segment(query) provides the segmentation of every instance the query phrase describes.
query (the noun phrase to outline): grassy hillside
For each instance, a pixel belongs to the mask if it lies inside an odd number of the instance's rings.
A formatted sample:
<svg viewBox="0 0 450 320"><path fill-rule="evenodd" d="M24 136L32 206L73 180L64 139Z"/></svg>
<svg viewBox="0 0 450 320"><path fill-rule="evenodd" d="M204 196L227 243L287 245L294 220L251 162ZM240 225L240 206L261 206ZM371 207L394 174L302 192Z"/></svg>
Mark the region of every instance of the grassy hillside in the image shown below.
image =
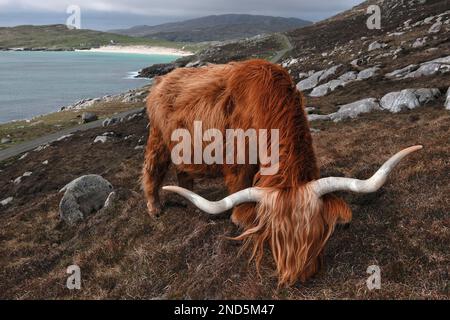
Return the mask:
<svg viewBox="0 0 450 320"><path fill-rule="evenodd" d="M0 28L0 48L20 48L41 49L66 50L88 48L96 47L106 45L113 43L121 45L149 45L180 48L184 44L160 40L154 40L131 37L127 36L90 30L70 30L64 25L55 25L37 26L25 25L9 28Z"/></svg>

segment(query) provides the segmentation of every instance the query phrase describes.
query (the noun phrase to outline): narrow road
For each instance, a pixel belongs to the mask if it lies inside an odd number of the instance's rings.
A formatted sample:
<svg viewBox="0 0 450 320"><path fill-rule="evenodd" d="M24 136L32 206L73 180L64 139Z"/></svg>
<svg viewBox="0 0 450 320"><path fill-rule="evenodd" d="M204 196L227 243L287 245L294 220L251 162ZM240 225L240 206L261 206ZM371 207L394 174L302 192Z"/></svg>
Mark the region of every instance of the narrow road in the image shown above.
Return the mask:
<svg viewBox="0 0 450 320"><path fill-rule="evenodd" d="M283 42L285 43L285 49L278 51L276 55L269 61L273 63L278 63L284 56L285 54L293 49L293 46L289 39L286 35L282 34L277 34L282 41Z"/></svg>
<svg viewBox="0 0 450 320"><path fill-rule="evenodd" d="M32 150L42 145L53 142L60 138L60 137L80 131L84 131L102 126L104 119L99 120L85 124L69 128L44 136L38 138L34 140L28 141L8 148L0 151L0 162L7 159L21 154ZM111 117L120 119L128 116L142 111L142 107L137 109L134 109L117 114Z"/></svg>

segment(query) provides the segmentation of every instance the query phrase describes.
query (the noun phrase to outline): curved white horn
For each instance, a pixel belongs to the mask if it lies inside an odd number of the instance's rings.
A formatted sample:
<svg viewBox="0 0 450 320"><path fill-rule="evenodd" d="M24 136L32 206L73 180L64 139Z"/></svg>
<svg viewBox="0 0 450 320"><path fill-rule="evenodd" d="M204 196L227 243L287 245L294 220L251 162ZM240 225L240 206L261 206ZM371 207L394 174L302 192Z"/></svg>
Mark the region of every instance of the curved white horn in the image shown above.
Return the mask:
<svg viewBox="0 0 450 320"><path fill-rule="evenodd" d="M424 148L420 145L407 148L399 152L386 161L378 171L370 178L366 180L362 180L350 178L338 177L329 177L310 182L310 185L319 197L332 192L339 191L350 191L358 193L371 193L377 191L386 181L389 174L396 165L405 157L409 154Z"/></svg>
<svg viewBox="0 0 450 320"><path fill-rule="evenodd" d="M190 201L201 210L213 215L222 213L240 204L248 202L259 202L262 197L264 193L263 189L257 188L248 188L232 194L223 199L219 201L209 201L189 190L176 186L164 186L163 190L174 192L182 196Z"/></svg>

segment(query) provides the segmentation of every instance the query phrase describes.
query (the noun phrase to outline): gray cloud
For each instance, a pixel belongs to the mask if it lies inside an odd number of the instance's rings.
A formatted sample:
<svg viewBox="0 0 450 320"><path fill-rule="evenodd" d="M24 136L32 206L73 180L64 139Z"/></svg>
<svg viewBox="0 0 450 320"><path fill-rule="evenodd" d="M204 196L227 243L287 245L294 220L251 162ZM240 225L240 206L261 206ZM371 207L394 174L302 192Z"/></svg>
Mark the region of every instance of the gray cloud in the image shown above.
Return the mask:
<svg viewBox="0 0 450 320"><path fill-rule="evenodd" d="M106 29L130 26L140 24L157 24L214 14L235 13L243 13L302 18L315 21L328 17L362 2L362 0L240 0L129 0L43 0L39 1L31 0L0 0L0 25L64 23L66 16L66 8L73 3L81 6L83 28Z"/></svg>

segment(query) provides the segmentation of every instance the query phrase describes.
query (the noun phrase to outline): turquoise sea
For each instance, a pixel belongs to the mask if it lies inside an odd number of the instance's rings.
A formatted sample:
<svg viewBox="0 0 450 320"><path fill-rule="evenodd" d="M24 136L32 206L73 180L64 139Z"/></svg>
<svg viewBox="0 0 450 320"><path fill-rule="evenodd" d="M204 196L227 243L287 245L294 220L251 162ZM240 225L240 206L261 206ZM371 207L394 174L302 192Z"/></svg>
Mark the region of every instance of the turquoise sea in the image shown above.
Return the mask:
<svg viewBox="0 0 450 320"><path fill-rule="evenodd" d="M110 94L116 94L145 85L150 80L133 78L137 71L152 64L169 62L175 60L177 56L165 55L154 55L111 53L85 52L0 52L0 123L16 120L29 119L35 116L59 110L63 106L69 105L84 98L95 98Z"/></svg>

